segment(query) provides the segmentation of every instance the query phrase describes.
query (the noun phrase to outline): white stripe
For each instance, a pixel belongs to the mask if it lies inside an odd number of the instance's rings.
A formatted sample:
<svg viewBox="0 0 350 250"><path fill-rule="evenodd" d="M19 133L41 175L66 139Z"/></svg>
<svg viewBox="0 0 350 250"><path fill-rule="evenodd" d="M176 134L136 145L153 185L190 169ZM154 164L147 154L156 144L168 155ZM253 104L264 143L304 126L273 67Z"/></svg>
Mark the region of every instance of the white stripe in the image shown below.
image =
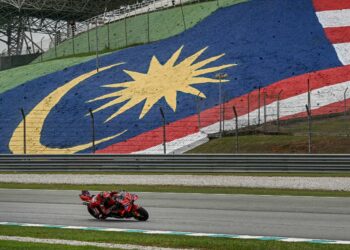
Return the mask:
<svg viewBox="0 0 350 250"><path fill-rule="evenodd" d="M338 44L335 44L333 45L335 49L339 59L342 63L344 65L349 65L350 63L350 43L342 43Z"/></svg>
<svg viewBox="0 0 350 250"><path fill-rule="evenodd" d="M345 82L312 90L311 93L311 109L314 110L320 108L329 104L338 102L343 100L343 94L346 88L350 88L350 81ZM199 132L167 143L167 153L176 152L187 145L195 143L193 140L201 140L209 134L215 133L219 132L219 122L218 122L204 128ZM290 97L280 101L280 117L282 118L286 116L297 114L305 111L305 106L307 103L307 92L299 95ZM277 119L277 102L274 102L266 106L267 121L271 121ZM136 153L143 154L159 154L163 153L163 146L161 144ZM250 125L258 124L258 108L250 113ZM248 113L239 117L239 127L247 126ZM234 128L233 120L225 120L225 129L230 130ZM264 108L260 107L260 120L263 124Z"/></svg>
<svg viewBox="0 0 350 250"><path fill-rule="evenodd" d="M328 11L316 12L317 18L318 16L319 21L324 28L331 27L339 27L350 26L350 9L345 9L341 10L336 10Z"/></svg>
<svg viewBox="0 0 350 250"><path fill-rule="evenodd" d="M245 239L268 240L276 241L295 242L310 242L322 244L350 244L350 241L336 240L317 239L295 238L290 238L271 236L259 236L228 234L199 233L183 232L154 230L139 230L145 234L162 234L190 236L207 236L219 238L225 238L230 237L240 239ZM81 241L77 241L71 240L67 241L63 240L61 243L53 242L59 240L53 239L43 239L22 237L10 236L0 236L0 240L13 240L27 242L34 242L37 240L43 243L42 241L52 241L50 242L46 242L44 243L58 244L66 244L66 242L70 242L73 245L80 245ZM108 231L128 231L128 229L104 228L97 228L81 227L81 229L85 230ZM33 224L44 228L56 226L62 229L70 228L75 229L80 228L78 227L63 226L53 225L37 224ZM131 249L133 249L138 246L133 245L115 244L108 244L113 247L117 246L122 249L130 249L127 247L135 247ZM20 223L4 222L0 222L0 225L6 224L20 226L28 226L33 225L26 223L24 224ZM142 249L168 249L170 248L144 247ZM107 244L109 243L100 243L88 242L96 246L96 244ZM134 230L139 231L138 229L129 229ZM25 241L29 239L31 241ZM104 246L108 248L108 245ZM11 238L4 238L9 237Z"/></svg>
<svg viewBox="0 0 350 250"><path fill-rule="evenodd" d="M9 236L1 236L0 234L0 240L9 241L23 242L28 243L38 243L47 244L77 246L88 246L99 247L115 249L120 249L131 250L135 249L150 250L177 250L173 248L168 248L149 246L145 246L126 244L119 244L107 243L93 242L79 241L73 240L51 239L46 239L29 237Z"/></svg>

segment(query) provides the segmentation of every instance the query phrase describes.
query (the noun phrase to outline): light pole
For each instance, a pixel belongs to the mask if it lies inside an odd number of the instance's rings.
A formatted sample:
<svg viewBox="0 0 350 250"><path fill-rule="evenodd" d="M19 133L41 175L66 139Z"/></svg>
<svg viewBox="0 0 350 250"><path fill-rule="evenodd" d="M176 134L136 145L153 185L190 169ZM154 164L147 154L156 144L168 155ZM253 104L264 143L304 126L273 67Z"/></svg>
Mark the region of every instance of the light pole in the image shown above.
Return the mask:
<svg viewBox="0 0 350 250"><path fill-rule="evenodd" d="M222 135L222 80L226 79L228 76L228 74L224 73L219 73L215 75L215 78L219 80L219 132L220 138Z"/></svg>

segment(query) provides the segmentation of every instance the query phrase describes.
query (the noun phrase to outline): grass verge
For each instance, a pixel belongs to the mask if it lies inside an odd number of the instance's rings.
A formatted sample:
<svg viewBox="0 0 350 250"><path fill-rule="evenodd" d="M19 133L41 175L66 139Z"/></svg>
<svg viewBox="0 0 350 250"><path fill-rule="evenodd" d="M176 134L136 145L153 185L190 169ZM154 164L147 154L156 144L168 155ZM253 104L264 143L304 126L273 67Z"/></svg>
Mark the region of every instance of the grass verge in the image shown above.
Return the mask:
<svg viewBox="0 0 350 250"><path fill-rule="evenodd" d="M195 193L218 194L240 194L263 195L278 195L301 196L309 196L332 197L350 197L350 191L337 191L315 190L280 189L264 188L251 188L229 187L203 187L187 186L165 185L83 185L61 184L29 184L7 183L0 183L0 188L11 189L34 189L57 190L90 190L94 191L109 190L127 190L131 192L160 192L183 193Z"/></svg>
<svg viewBox="0 0 350 250"><path fill-rule="evenodd" d="M72 246L56 244L35 243L22 242L10 241L5 241L1 240L0 243L0 250L35 250L39 249L52 250L98 250L107 249L108 248L103 248L90 246ZM113 250L117 250L119 249L113 248Z"/></svg>
<svg viewBox="0 0 350 250"><path fill-rule="evenodd" d="M150 235L133 233L104 232L79 230L59 229L55 229L28 227L21 227L20 229L16 226L0 226L0 235L13 236L19 236L40 238L74 240L96 242L100 242L120 244L133 244L147 246L169 247L176 248L218 249L232 249L243 250L258 249L262 250L267 249L282 250L293 250L300 249L309 250L320 249L324 250L328 249L339 250L348 249L349 246L337 245L324 245L308 243L292 243L273 241L246 240L219 238L182 236L162 235ZM13 248L17 250L22 248Z"/></svg>
<svg viewBox="0 0 350 250"><path fill-rule="evenodd" d="M306 118L299 118L291 120L284 121L280 128L280 134L254 134L253 131L264 131L263 126L251 128L251 135L239 135L239 153L308 153L308 123ZM313 117L312 128L312 153L341 154L350 154L350 129L348 119L341 115L333 115L333 117L323 116L317 116ZM217 139L213 139L208 142L189 151L188 154L195 153L232 153L236 150L233 136L228 136ZM273 122L266 125L266 133L277 133L277 128Z"/></svg>

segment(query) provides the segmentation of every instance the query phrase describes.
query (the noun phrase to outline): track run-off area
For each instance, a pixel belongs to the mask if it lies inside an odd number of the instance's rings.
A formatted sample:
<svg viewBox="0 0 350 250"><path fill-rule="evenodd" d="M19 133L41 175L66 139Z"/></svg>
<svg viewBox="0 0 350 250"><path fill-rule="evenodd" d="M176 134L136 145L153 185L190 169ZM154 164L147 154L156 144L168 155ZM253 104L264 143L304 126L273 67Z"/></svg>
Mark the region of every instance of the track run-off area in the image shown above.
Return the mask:
<svg viewBox="0 0 350 250"><path fill-rule="evenodd" d="M350 198L291 196L247 195L201 194L151 193L137 193L140 197L138 203L146 208L150 214L150 219L146 222L139 222L132 219L128 220L121 220L109 219L105 221L98 221L90 216L78 197L79 191L34 190L0 189L0 225L9 222L19 225L27 223L32 224L58 225L72 227L103 228L112 231L116 229L125 230L136 229L135 232L155 233L179 232L192 232L183 235L207 236L207 234L230 235L240 238L248 238L256 236L264 236L266 240L281 237L296 241L304 239L321 239L341 241L350 245Z"/></svg>

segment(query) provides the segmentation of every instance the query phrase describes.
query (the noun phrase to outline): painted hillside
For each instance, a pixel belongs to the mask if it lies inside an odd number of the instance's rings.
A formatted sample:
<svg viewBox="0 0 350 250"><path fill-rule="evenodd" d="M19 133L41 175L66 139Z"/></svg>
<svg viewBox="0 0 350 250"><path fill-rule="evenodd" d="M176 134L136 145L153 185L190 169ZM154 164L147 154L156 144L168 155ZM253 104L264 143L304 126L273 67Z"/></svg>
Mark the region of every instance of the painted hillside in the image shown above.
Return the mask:
<svg viewBox="0 0 350 250"><path fill-rule="evenodd" d="M95 59L68 67L52 63L58 70L52 73L40 75L13 88L9 87L1 94L0 99L3 108L0 112L0 153L24 153L24 141L27 153L33 154L84 153L92 153L92 133L89 109L94 111L97 153L163 153L163 132L160 108L165 112L167 153L179 153L207 140L207 134L217 132L219 128L219 105L224 112L226 130L232 128L232 106L236 106L241 126L246 126L249 113L250 124L258 124L260 114L266 110L268 120L276 119L276 94L281 93L280 111L282 117L287 118L304 115L307 102L307 82L311 87L311 109L317 114L342 111L343 93L350 84L350 58L348 54L350 47L350 0L310 0L300 1L284 0L253 0L217 10L201 22L181 34L159 41L114 52L100 58L98 72ZM258 88L264 95L265 108L261 107ZM7 79L16 81L18 71L11 71L12 75ZM21 115L21 108L25 114L26 136L24 140L24 121ZM224 79L217 79L217 74L228 74Z"/></svg>

